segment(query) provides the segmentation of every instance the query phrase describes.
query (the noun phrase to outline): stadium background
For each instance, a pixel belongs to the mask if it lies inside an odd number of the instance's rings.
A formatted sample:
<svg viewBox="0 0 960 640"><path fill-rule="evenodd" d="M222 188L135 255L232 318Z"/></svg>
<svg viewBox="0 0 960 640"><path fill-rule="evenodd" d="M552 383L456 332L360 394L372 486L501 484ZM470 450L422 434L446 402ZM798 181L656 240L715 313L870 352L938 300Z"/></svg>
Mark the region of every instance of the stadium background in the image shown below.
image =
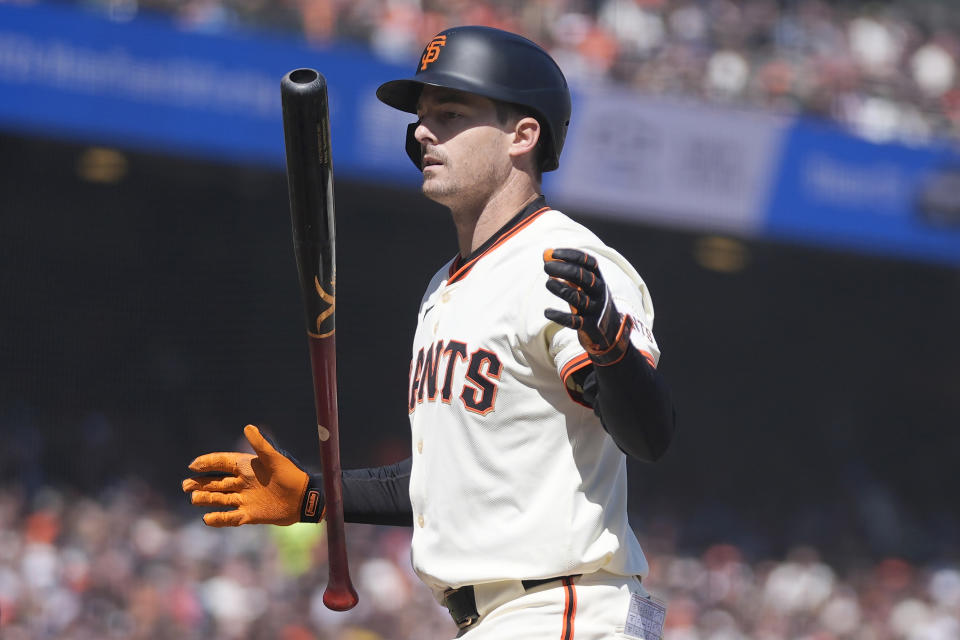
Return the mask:
<svg viewBox="0 0 960 640"><path fill-rule="evenodd" d="M422 40L452 22L482 22L519 29L551 46L572 78L581 114L612 104L630 133L627 143L573 122L567 173L546 184L545 192L625 254L643 274L656 297L658 338L679 406L680 436L662 464L631 466L631 517L652 562L651 589L669 602L668 638L952 638L960 636L959 514L956 504L960 409L960 239L955 155L958 39L949 3L608 2L514 3L220 3L216 2L0 5L0 152L2 207L0 388L0 629L4 638L410 638L452 636L452 625L410 573L406 531L350 526L351 559L362 602L352 614L327 613L318 602L326 572L318 527L207 530L177 490L187 462L199 452L235 446L244 423L262 424L308 464L316 464L312 402L293 259L272 70L313 65L348 89L334 106L337 175L340 392L343 458L347 467L395 461L408 449L404 393L415 308L427 279L456 246L446 214L420 197L401 147L403 121L366 110L361 93L379 76L408 72ZM206 83L225 70L249 90L110 79L120 67L134 76L187 70ZM676 184L740 185L689 199L680 187L642 184L662 159ZM690 141L712 161L668 165L675 140ZM700 135L699 125L747 140L731 151ZM835 77L817 63L825 56L841 66L836 83L799 80ZM710 28L694 39L697 10ZM624 165L643 190L616 175ZM824 42L849 54L845 65ZM824 205L818 184L837 198Z"/></svg>

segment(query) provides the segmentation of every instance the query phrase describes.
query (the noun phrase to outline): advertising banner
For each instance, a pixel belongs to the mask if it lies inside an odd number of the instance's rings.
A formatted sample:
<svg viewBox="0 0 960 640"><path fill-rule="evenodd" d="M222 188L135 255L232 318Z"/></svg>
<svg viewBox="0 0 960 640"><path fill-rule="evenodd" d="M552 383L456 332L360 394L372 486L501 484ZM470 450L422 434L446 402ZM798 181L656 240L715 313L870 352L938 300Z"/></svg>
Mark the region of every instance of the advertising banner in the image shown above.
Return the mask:
<svg viewBox="0 0 960 640"><path fill-rule="evenodd" d="M283 166L284 158L279 84L284 74L298 67L313 67L327 77L331 108L334 161L338 171L349 173L376 168L380 179L416 182L416 171L410 171L403 148L404 127L414 117L397 112L378 102L373 94L379 83L410 71L380 62L361 47L310 48L304 43L249 33L209 35L178 30L172 22L156 18L142 18L122 23L71 8L45 5L19 6L0 4L0 127L51 137L62 137L205 156L234 161Z"/></svg>
<svg viewBox="0 0 960 640"><path fill-rule="evenodd" d="M648 98L632 92L609 91L584 93L576 104L561 166L550 186L555 200L579 210L601 213L622 219L752 235L763 227L764 207L779 156L783 133L790 122L761 112L737 112L691 103Z"/></svg>
<svg viewBox="0 0 960 640"><path fill-rule="evenodd" d="M808 121L797 121L787 136L765 220L764 234L769 237L818 245L897 255L960 264L960 155L947 147L912 147L896 144L876 144L839 132L835 126Z"/></svg>

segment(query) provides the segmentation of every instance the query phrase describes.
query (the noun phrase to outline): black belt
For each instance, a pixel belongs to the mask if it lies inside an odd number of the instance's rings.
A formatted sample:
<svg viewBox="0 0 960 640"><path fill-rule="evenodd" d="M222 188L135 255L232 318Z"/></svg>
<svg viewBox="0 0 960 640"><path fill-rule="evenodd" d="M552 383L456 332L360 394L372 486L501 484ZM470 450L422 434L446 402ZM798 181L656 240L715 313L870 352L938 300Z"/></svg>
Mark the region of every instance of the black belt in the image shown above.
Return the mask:
<svg viewBox="0 0 960 640"><path fill-rule="evenodd" d="M476 602L474 585L468 585L457 589L449 589L444 593L443 604L448 610L458 628L463 629L475 623L479 618ZM525 591L537 586L564 579L566 576L550 578L527 580L520 581Z"/></svg>

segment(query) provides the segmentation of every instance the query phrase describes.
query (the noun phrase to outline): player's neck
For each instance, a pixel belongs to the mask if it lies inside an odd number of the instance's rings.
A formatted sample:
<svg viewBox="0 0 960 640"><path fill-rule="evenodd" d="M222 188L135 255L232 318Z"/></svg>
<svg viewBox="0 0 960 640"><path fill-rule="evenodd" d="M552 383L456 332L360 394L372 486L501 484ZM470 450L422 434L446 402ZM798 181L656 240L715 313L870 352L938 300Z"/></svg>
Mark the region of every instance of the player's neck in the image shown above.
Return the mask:
<svg viewBox="0 0 960 640"><path fill-rule="evenodd" d="M488 198L478 203L458 208L451 207L451 212L457 231L460 255L466 258L491 237L524 207L540 195L540 186L526 174L512 176Z"/></svg>

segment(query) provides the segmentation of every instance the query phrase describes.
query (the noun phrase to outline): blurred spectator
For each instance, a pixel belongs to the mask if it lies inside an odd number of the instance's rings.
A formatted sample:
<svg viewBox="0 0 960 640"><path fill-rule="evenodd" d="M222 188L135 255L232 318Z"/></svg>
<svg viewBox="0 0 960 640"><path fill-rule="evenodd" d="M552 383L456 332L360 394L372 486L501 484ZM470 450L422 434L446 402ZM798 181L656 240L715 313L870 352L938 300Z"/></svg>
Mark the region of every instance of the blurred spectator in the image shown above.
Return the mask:
<svg viewBox="0 0 960 640"><path fill-rule="evenodd" d="M939 136L956 136L960 128L960 100L955 68L960 50L960 16L950 0L827 3L823 0L569 0L488 0L440 2L436 0L161 0L82 0L83 5L98 7L113 19L126 21L141 11L171 13L187 28L210 32L246 25L298 33L315 44L338 39L361 41L388 60L409 65L419 54L422 44L438 31L457 24L484 24L519 32L549 48L573 83L618 82L652 95L665 94L789 113L806 113L839 121L870 139L918 142Z"/></svg>
<svg viewBox="0 0 960 640"><path fill-rule="evenodd" d="M456 632L448 616L413 574L409 561L409 529L351 525L348 534L352 575L361 597L359 606L345 614L328 611L321 603L327 566L321 526L213 528L202 525L198 512L175 511L142 486L131 482L90 497L43 488L29 503L16 488L0 489L0 634L6 640L121 638L158 640L175 639L383 640L452 637ZM660 521L651 542L649 590L669 604L664 640L831 638L920 638L942 640L960 637L960 567L948 563L924 568L893 557L874 563L829 564L811 547L796 548L781 560L749 560L742 549L730 544L714 544L698 555L673 550L680 527Z"/></svg>

